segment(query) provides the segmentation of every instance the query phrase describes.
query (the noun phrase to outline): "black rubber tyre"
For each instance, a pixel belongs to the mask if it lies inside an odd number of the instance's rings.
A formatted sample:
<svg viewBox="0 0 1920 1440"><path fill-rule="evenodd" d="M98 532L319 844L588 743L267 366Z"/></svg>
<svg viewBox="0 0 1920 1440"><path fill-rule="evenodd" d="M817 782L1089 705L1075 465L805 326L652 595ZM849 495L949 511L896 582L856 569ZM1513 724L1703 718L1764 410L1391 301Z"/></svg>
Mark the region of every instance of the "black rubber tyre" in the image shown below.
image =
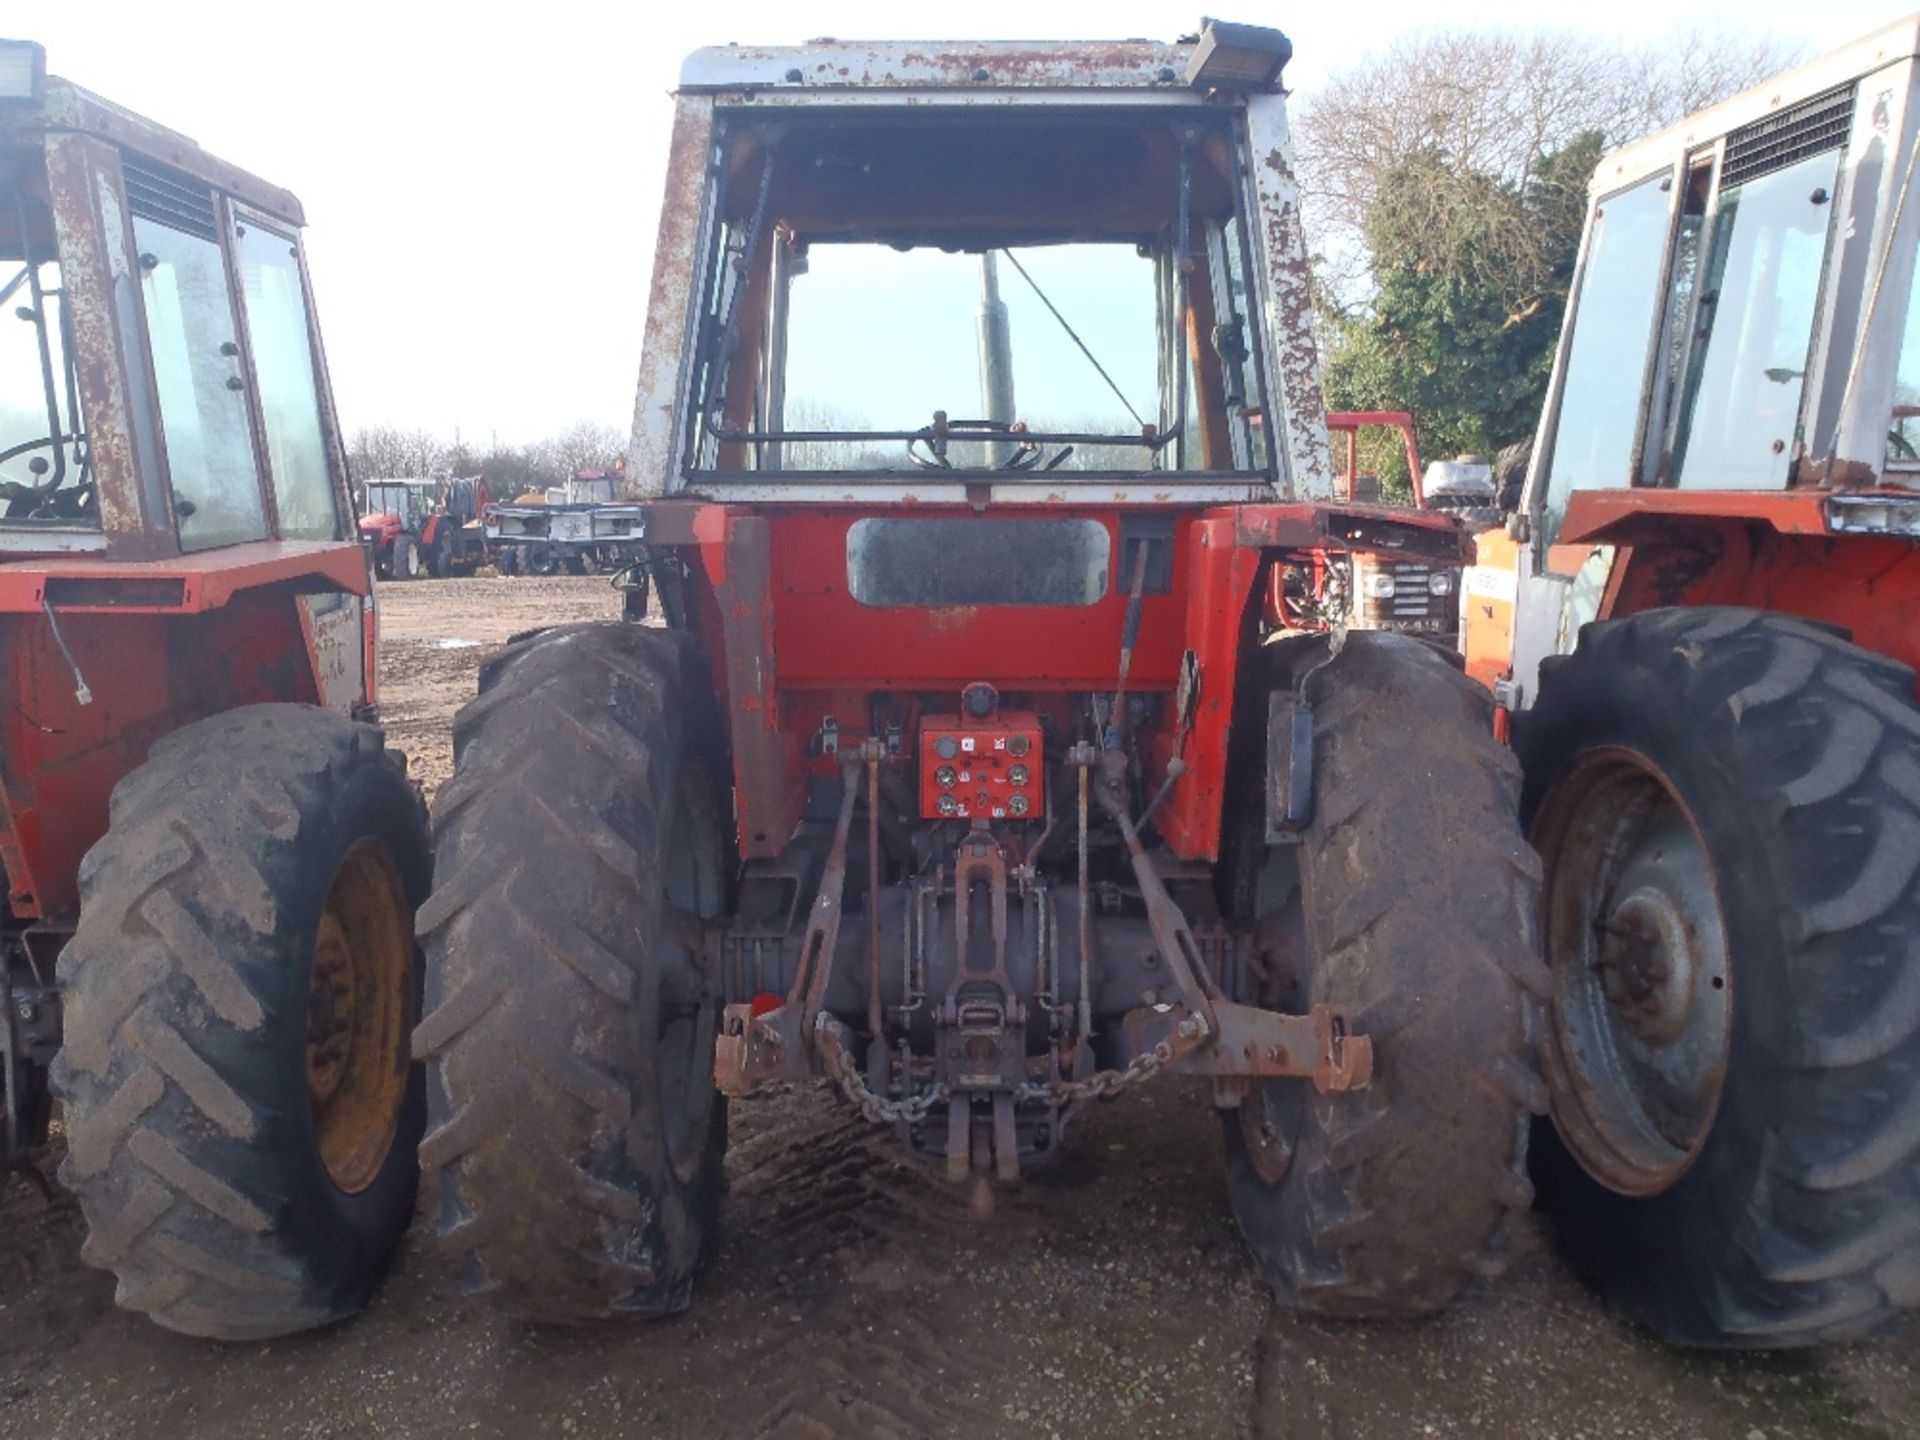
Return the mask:
<svg viewBox="0 0 1920 1440"><path fill-rule="evenodd" d="M494 565L498 573L503 576L514 576L520 574L522 569L520 553L517 547L508 546L499 548L495 553Z"/></svg>
<svg viewBox="0 0 1920 1440"><path fill-rule="evenodd" d="M511 644L483 666L480 695L455 720L456 774L437 798L437 891L418 919L428 953L428 1012L416 1035L416 1053L428 1060L430 1126L421 1157L437 1184L436 1214L441 1241L463 1260L463 1283L522 1319L564 1322L683 1309L714 1230L721 1197L727 1110L711 1079L718 999L672 981L674 934L723 912L730 881L718 724L703 667L687 636L614 622L551 628Z"/></svg>
<svg viewBox="0 0 1920 1440"><path fill-rule="evenodd" d="M51 1067L69 1138L60 1178L78 1195L89 1229L82 1258L118 1275L117 1301L177 1331L225 1339L261 1339L321 1325L360 1310L385 1272L412 1215L425 1096L420 1068L406 1063L406 1037L419 1012L421 967L407 919L427 892L431 869L424 809L377 729L307 705L248 706L174 731L113 791L110 830L83 861L79 928L57 963L64 999L64 1047ZM354 994L367 1029L344 1073L366 1099L368 1127L330 1157L324 1150L336 1131L311 1086L316 962L329 949L327 924L344 916L354 953L372 957L386 982ZM348 875L362 891L343 896Z"/></svg>
<svg viewBox="0 0 1920 1440"><path fill-rule="evenodd" d="M421 558L418 546L413 537L403 534L395 543L391 571L393 580L410 581L418 579L422 572Z"/></svg>
<svg viewBox="0 0 1920 1440"><path fill-rule="evenodd" d="M553 575L556 570L556 559L551 549L544 545L529 546L523 554L525 572L531 575L544 577Z"/></svg>
<svg viewBox="0 0 1920 1440"><path fill-rule="evenodd" d="M438 579L449 578L453 572L453 546L447 530L443 528L437 535L428 560L428 570L432 577Z"/></svg>
<svg viewBox="0 0 1920 1440"><path fill-rule="evenodd" d="M1566 808L1554 791L1586 756L1628 753L1657 768L1687 811L1712 870L1729 962L1730 1028L1716 1110L1691 1162L1658 1193L1628 1196L1594 1179L1552 1123L1539 1126L1532 1165L1567 1252L1616 1309L1681 1344L1777 1348L1856 1337L1920 1300L1920 718L1913 671L1811 622L1742 608L1660 610L1586 627L1572 656L1547 662L1538 702L1518 732L1526 773L1524 813L1544 842ZM1548 872L1549 907L1579 877Z"/></svg>
<svg viewBox="0 0 1920 1440"><path fill-rule="evenodd" d="M1415 639L1379 632L1351 632L1340 654L1307 682L1314 711L1315 815L1300 844L1267 852L1280 883L1267 883L1259 911L1297 903L1303 909L1299 989L1276 1000L1349 1006L1356 1031L1373 1039L1375 1067L1371 1085L1345 1095L1319 1096L1306 1081L1261 1081L1235 1111L1224 1112L1229 1192L1236 1217L1262 1273L1283 1305L1320 1314L1405 1318L1445 1308L1474 1279L1500 1270L1508 1218L1532 1202L1523 1166L1530 1115L1546 1107L1532 1048L1545 971L1534 947L1539 865L1516 823L1518 767L1492 737L1490 701L1440 651ZM1317 641L1276 648L1277 669L1325 653Z"/></svg>

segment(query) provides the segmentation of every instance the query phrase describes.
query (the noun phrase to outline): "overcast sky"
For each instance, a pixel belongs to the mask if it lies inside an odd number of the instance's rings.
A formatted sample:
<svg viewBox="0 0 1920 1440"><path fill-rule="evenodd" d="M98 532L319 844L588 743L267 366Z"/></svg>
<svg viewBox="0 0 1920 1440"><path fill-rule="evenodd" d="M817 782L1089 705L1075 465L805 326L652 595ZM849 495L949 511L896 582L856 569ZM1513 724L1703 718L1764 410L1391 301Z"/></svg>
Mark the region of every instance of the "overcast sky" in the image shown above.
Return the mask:
<svg viewBox="0 0 1920 1440"><path fill-rule="evenodd" d="M716 0L644 14L639 6L578 3L419 5L407 3L212 4L186 0L75 0L0 17L0 29L30 21L53 71L192 136L211 151L295 191L305 203L316 289L343 425L390 423L520 443L584 418L625 427L629 420L675 78L684 53L704 43L792 43L812 36L1010 38L1171 37L1198 19L1177 7L1123 0L1067 4L982 0L925 10L867 0L788 0L778 5ZM1281 26L1295 41L1289 84L1302 91L1391 36L1433 24L1529 27L1564 12L1533 0L1466 0L1442 12L1423 0L1370 0L1363 5L1228 9L1226 17ZM1650 41L1677 28L1780 37L1817 54L1897 17L1891 6L1855 0L1746 0L1742 3L1619 0L1585 13L1603 15L1608 38Z"/></svg>

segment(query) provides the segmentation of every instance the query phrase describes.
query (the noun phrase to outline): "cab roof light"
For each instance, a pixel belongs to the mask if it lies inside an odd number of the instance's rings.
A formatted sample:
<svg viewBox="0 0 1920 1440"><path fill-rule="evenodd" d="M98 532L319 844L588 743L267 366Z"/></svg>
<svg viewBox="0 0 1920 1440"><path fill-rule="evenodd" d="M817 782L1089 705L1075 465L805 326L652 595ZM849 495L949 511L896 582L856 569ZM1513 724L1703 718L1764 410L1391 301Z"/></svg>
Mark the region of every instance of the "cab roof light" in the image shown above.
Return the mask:
<svg viewBox="0 0 1920 1440"><path fill-rule="evenodd" d="M44 97L46 74L44 47L35 42L0 39L0 104L37 103Z"/></svg>
<svg viewBox="0 0 1920 1440"><path fill-rule="evenodd" d="M1283 69L1293 53L1290 40L1276 28L1208 20L1190 58L1185 78L1189 86L1204 89L1241 90L1264 90L1278 86Z"/></svg>

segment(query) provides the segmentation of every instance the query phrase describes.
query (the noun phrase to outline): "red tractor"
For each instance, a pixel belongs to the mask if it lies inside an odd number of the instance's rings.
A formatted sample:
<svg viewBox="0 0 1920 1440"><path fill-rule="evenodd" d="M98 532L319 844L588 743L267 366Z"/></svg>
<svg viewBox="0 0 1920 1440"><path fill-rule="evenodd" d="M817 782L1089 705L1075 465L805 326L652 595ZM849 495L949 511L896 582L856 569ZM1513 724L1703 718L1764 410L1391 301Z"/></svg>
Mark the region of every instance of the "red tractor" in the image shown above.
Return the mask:
<svg viewBox="0 0 1920 1440"><path fill-rule="evenodd" d="M398 479L374 479L363 482L359 532L380 579L412 580L426 573L440 579L456 574L470 574L488 558L483 519L491 504L484 477L456 477L438 482Z"/></svg>
<svg viewBox="0 0 1920 1440"><path fill-rule="evenodd" d="M1859 1335L1920 1303L1920 547L1920 457L1910 427L1920 389L1920 208L1911 194L1920 152L1920 21L1912 17L1602 160L1554 378L1513 532L1485 535L1466 587L1468 664L1495 687L1525 770L1524 813L1546 866L1545 933L1552 983L1544 1059L1552 1112L1534 1147L1534 1174L1566 1248L1616 1307L1678 1342L1725 1346L1797 1346Z"/></svg>
<svg viewBox="0 0 1920 1440"><path fill-rule="evenodd" d="M1463 566L1422 555L1407 556L1391 551L1352 551L1343 547L1315 558L1329 572L1319 584L1343 587L1350 596L1351 621L1355 626L1418 635L1449 647L1455 643L1458 629L1457 580ZM1335 478L1335 495L1342 500L1376 504L1382 500L1381 478L1377 471L1383 445L1400 449L1407 470L1411 502L1416 509L1428 507L1412 414L1392 411L1328 412L1329 436L1345 455Z"/></svg>
<svg viewBox="0 0 1920 1440"><path fill-rule="evenodd" d="M77 1195L89 1229L82 1256L117 1275L119 1302L179 1331L230 1338L275 1336L352 1313L383 1274L412 1213L424 1092L406 1049L421 985L411 919L431 876L423 806L373 722L375 642L369 566L354 533L342 451L308 286L298 201L162 128L46 74L39 46L0 44L0 290L12 311L0 349L6 404L0 411L0 767L0 1095L6 1168L29 1168L48 1136L52 1098L64 1105L63 1180Z"/></svg>
<svg viewBox="0 0 1920 1440"><path fill-rule="evenodd" d="M678 1309L715 1234L729 1104L776 1082L823 1077L903 1150L981 1195L1053 1155L1085 1107L1171 1073L1205 1076L1224 1127L1230 1199L1258 1266L1284 1303L1333 1315L1410 1315L1439 1308L1498 1264L1506 1218L1530 1203L1522 1147L1545 1096L1534 1065L1536 861L1517 824L1516 768L1491 736L1489 699L1444 651L1408 636L1359 629L1315 557L1363 549L1460 564L1465 533L1447 517L1336 498L1280 77L1290 46L1276 30L1218 24L1179 44L838 44L698 51L682 73L628 474L644 498L646 559L630 573L630 614L650 594L665 622L568 625L524 636L490 659L455 731L457 773L438 796L435 895L419 916L430 972L416 1052L428 1060L432 1214L470 1285L523 1316L560 1321Z"/></svg>

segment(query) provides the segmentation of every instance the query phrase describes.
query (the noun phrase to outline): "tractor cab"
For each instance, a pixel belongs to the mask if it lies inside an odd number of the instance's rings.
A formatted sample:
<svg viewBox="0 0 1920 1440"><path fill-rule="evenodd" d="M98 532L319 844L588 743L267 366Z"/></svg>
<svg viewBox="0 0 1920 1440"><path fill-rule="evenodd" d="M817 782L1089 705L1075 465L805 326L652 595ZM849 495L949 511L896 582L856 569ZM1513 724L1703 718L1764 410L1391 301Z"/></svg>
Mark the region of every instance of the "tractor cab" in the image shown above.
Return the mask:
<svg viewBox="0 0 1920 1440"><path fill-rule="evenodd" d="M1244 105L1245 84L1225 72L1189 78L1185 53L1144 45L1104 51L1068 46L1041 62L1010 48L961 74L951 56L890 52L848 68L843 46L793 52L723 49L696 53L683 76L678 157L712 146L716 169L683 168L663 256L687 311L657 307L649 327L646 384L664 388L643 411L632 474L651 494L1031 505L1092 498L1121 503L1235 501L1330 489L1325 423L1311 357L1300 351L1306 276L1298 235L1287 220L1262 228L1293 182L1273 160L1285 138L1277 107ZM1284 56L1250 48L1235 61L1254 73L1277 69Z"/></svg>
<svg viewBox="0 0 1920 1440"><path fill-rule="evenodd" d="M345 470L319 350L300 241L301 207L292 196L207 156L188 140L46 73L39 47L8 41L0 58L0 290L8 310L0 329L0 559L27 556L179 557L221 549L335 542L344 534Z"/></svg>
<svg viewBox="0 0 1920 1440"><path fill-rule="evenodd" d="M1857 540L1892 564L1920 529L1920 289L1915 289L1920 207L1912 198L1920 109L1920 21L1912 17L1605 157L1592 182L1590 212L1549 398L1535 442L1524 510L1507 535L1486 536L1468 589L1469 664L1520 710L1532 704L1541 658L1571 648L1581 623L1658 602L1814 605L1816 592L1850 592L1848 624L1866 645L1920 662L1914 611L1871 601L1869 581L1793 574L1805 561ZM1861 576L1881 568L1863 557Z"/></svg>
<svg viewBox="0 0 1920 1440"><path fill-rule="evenodd" d="M417 532L426 513L431 508L430 488L418 482L402 480L368 480L362 487L362 510L359 524L362 532L397 533L403 530Z"/></svg>

